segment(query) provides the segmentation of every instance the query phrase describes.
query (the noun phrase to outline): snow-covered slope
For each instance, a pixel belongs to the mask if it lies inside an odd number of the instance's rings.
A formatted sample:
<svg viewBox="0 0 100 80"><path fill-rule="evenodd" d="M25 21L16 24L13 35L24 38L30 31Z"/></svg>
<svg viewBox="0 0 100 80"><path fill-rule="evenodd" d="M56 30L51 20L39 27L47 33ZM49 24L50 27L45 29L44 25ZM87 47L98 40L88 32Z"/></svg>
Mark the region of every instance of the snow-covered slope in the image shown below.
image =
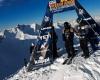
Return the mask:
<svg viewBox="0 0 100 80"><path fill-rule="evenodd" d="M12 75L8 80L58 80L73 80L73 78L77 80L99 80L100 78L99 76L100 72L99 73L100 68L99 63L100 65L100 52L99 50L96 54L95 52L96 56L97 57L92 56L88 59L85 62L85 59L81 58L82 57L76 58L74 63L68 66L69 65L62 65L58 63L57 64L53 64L49 66L30 72L29 73L25 72L24 63L24 58L28 58L26 59L29 60L29 55L30 57L29 50L30 45L32 42L36 42L37 37L38 33L38 29L40 29L40 26L36 24L32 24L31 26L29 25L19 25L15 28L9 29L2 32L0 32L0 65L0 80L1 80L5 77L9 77L7 76ZM59 27L57 23L54 24L57 35L59 35L58 37L58 41L57 46L58 48L62 48L61 50L65 49L64 48L64 43L62 39L62 33L61 33L63 28L62 25L63 27L62 23L59 23ZM73 26L77 25L75 21L72 21L71 23ZM58 53L64 53L66 52L62 51ZM98 22L100 19L97 19ZM76 40L75 43L77 44ZM72 79L71 78L72 76ZM89 78L91 79L88 79Z"/></svg>
<svg viewBox="0 0 100 80"><path fill-rule="evenodd" d="M0 80L1 80L5 77L10 75L14 73L19 69L22 67L23 67L24 63L24 58L27 58L28 61L30 55L29 50L29 48L32 42L35 42L37 38L37 31L33 29L34 28L28 25L23 25L25 26L19 25L21 26L18 26L15 28L8 29L1 32L0 33ZM35 25L34 23L34 27L38 27Z"/></svg>
<svg viewBox="0 0 100 80"><path fill-rule="evenodd" d="M34 71L28 72L25 71L25 67L24 67L14 75L11 75L13 76L8 79L9 80L100 80L100 51L98 51L94 53L90 58L85 60L85 59L81 57L77 57L74 59L72 64L70 65L63 65L60 63L55 63L51 65L46 67L42 67L39 69ZM59 61L62 62L62 58L59 58Z"/></svg>

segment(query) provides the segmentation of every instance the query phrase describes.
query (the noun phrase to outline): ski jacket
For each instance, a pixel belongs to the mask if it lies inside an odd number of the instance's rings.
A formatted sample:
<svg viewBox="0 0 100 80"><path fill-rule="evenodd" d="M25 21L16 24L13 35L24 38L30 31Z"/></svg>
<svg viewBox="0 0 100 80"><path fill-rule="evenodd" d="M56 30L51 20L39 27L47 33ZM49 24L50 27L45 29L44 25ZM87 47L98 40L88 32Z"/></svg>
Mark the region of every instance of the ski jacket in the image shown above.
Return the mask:
<svg viewBox="0 0 100 80"><path fill-rule="evenodd" d="M81 39L86 39L88 35L88 26L87 25L85 26L78 26L78 31L80 40Z"/></svg>
<svg viewBox="0 0 100 80"><path fill-rule="evenodd" d="M73 29L71 32L71 29L64 29L64 31L62 35L64 41L68 40L70 40L68 41L73 40L74 34Z"/></svg>

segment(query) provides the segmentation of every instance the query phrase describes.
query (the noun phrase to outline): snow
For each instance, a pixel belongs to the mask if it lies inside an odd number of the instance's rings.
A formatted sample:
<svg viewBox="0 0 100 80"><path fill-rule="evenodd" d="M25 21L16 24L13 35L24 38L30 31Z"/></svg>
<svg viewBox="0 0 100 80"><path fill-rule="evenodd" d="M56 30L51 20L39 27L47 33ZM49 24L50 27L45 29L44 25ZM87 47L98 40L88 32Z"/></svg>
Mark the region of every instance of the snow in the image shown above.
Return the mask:
<svg viewBox="0 0 100 80"><path fill-rule="evenodd" d="M36 68L36 69L30 72L26 72L26 68L24 66L24 58L25 58L29 61L30 54L29 52L29 48L32 42L36 42L37 40L38 30L42 27L34 23L30 25L20 25L15 28L8 29L0 32L0 80L4 79L5 77L5 80L76 80L100 80L100 52L99 50L94 53L90 58L86 59L83 58L79 55L79 56L74 58L72 64L68 65L67 64L63 65L61 64L64 62L64 58L67 56L66 52L64 47L64 43L62 39L62 33L61 33L63 29L63 22L59 22L54 24L56 33L57 33L58 37L57 48L59 49L58 51L61 55L63 52L63 54L60 58L56 59L56 61L52 64L43 64L39 66L39 69ZM71 23L73 27L77 25L76 21L71 21ZM74 47L79 47L78 41L76 39ZM98 17L96 17L96 22L97 20L99 24L99 22ZM79 54L83 54L82 53L81 50ZM41 57L40 59L42 59Z"/></svg>
<svg viewBox="0 0 100 80"><path fill-rule="evenodd" d="M50 65L51 66L42 67L39 69L34 71L28 72L25 71L25 67L24 67L17 73L8 79L6 80L76 80L74 79L79 80L100 80L100 52L99 50L93 54L90 58L86 59L83 58L79 56L74 59L72 64L68 65L67 64L63 65L62 64L58 62L57 64L57 62ZM58 58L61 59L62 62L62 58Z"/></svg>

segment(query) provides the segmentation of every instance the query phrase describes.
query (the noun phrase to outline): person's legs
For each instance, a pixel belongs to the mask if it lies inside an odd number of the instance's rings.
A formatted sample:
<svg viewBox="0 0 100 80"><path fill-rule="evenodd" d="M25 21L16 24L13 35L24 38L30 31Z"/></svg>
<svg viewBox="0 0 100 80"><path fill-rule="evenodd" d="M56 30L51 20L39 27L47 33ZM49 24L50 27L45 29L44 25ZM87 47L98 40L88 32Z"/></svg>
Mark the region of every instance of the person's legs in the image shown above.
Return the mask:
<svg viewBox="0 0 100 80"><path fill-rule="evenodd" d="M75 55L75 50L73 46L73 41L71 41L70 44L70 51L71 57L74 57Z"/></svg>
<svg viewBox="0 0 100 80"><path fill-rule="evenodd" d="M80 40L80 46L83 51L83 56L88 57L89 57L89 53L88 44L87 40L83 39L84 40Z"/></svg>
<svg viewBox="0 0 100 80"><path fill-rule="evenodd" d="M70 52L71 50L70 49L69 42L66 42L65 45L66 51L68 54L68 58L70 58L72 56Z"/></svg>
<svg viewBox="0 0 100 80"><path fill-rule="evenodd" d="M89 56L89 52L88 43L89 42L85 41L85 47L84 45L85 49L84 47L85 55L85 57L88 58Z"/></svg>
<svg viewBox="0 0 100 80"><path fill-rule="evenodd" d="M82 56L85 56L84 51L83 47L84 48L83 40L80 40L80 46L83 52Z"/></svg>

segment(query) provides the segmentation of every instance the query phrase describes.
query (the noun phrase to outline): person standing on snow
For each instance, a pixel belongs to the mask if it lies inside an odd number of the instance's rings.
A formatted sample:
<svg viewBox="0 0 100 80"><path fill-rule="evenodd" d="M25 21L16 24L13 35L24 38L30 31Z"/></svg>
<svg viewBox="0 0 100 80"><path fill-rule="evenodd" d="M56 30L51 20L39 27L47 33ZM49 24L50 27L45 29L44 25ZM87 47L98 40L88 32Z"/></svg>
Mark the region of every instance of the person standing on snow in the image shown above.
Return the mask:
<svg viewBox="0 0 100 80"><path fill-rule="evenodd" d="M75 50L73 46L73 45L74 31L72 27L71 29L71 25L67 22L65 22L64 25L64 30L62 35L63 37L63 41L65 41L65 47L68 54L68 58L76 56L75 55Z"/></svg>
<svg viewBox="0 0 100 80"><path fill-rule="evenodd" d="M98 51L98 45L99 43L98 36L94 29L95 29L96 25L97 24L89 24L86 20L79 19L78 17L77 22L80 23L81 21L82 20L84 24L84 26L88 27L87 28L88 33L87 31L87 37L88 41L90 44L93 51L94 53L97 49Z"/></svg>
<svg viewBox="0 0 100 80"><path fill-rule="evenodd" d="M79 36L80 46L83 52L82 57L87 58L89 57L89 53L88 42L88 36L87 38L88 33L88 29L86 25L85 25L83 20L81 20L77 19L77 23L79 24L77 28L78 29L77 33L78 31L77 35Z"/></svg>

